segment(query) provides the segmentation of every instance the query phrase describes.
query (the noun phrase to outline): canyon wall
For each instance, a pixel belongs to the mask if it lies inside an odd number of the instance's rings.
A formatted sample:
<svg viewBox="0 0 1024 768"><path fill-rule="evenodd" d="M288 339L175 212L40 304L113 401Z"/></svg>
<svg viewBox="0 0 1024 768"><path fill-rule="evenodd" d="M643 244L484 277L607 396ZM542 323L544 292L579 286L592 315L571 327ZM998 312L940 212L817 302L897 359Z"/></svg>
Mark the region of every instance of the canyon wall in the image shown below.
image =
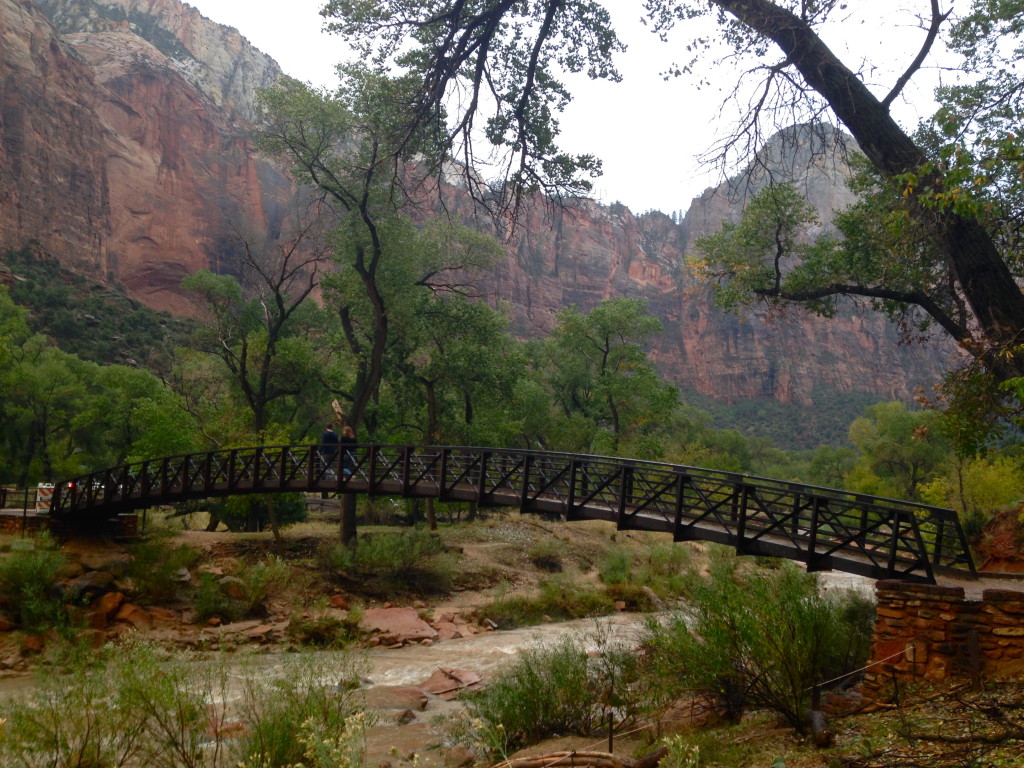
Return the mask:
<svg viewBox="0 0 1024 768"><path fill-rule="evenodd" d="M273 83L281 71L234 30L210 22L189 6L173 0L0 0L0 248L16 250L31 244L100 283L124 285L130 295L155 308L187 313L190 306L178 287L182 277L202 267L218 268L218 236L231 221L267 225L295 191L286 171L256 155L249 139L255 89ZM685 264L695 239L738 217L745 196L762 181L750 174L699 196L679 223L657 212L637 217L622 206L579 200L553 211L539 205L528 211L502 262L481 280L481 292L510 306L515 330L524 336L547 332L560 308L573 304L586 311L602 300L623 296L644 298L666 328L651 352L661 372L680 386L728 402L768 397L812 407L816 387L909 401L916 387L934 384L955 353L951 343L901 345L895 328L876 314L851 310L827 321L796 310L769 319L756 309L737 316L718 311ZM801 183L824 216L850 199L843 183L845 167L814 151L814 139L787 143L788 132L771 144L763 158L766 166L803 168ZM658 163L654 152L637 162Z"/></svg>

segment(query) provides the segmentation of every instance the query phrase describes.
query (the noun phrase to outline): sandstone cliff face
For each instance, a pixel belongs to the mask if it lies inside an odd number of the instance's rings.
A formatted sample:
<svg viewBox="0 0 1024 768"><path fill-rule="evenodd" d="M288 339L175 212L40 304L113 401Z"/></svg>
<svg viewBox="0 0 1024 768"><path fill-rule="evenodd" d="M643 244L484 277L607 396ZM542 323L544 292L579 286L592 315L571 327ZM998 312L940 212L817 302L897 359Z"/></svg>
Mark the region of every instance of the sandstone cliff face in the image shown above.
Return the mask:
<svg viewBox="0 0 1024 768"><path fill-rule="evenodd" d="M176 0L34 0L36 4L53 23L58 33L79 35L112 32L144 40L161 53L177 72L225 113L230 120L252 120L256 89L272 85L282 74L275 60L256 49L235 29L216 24L203 17L197 10Z"/></svg>
<svg viewBox="0 0 1024 768"><path fill-rule="evenodd" d="M163 37L181 33L199 53L217 46L218 38L247 47L237 34L210 35L204 27L216 27L193 10L175 2L123 3L43 3L67 25L91 30L59 35L36 5L26 0L0 0L4 44L0 59L5 74L0 101L0 229L3 247L19 248L32 240L73 268L102 281L121 281L133 296L156 308L183 311L178 283L186 274L211 265L216 237L229 219L264 223L269 201L288 197L294 186L286 174L256 157L244 133L233 124L231 115L252 112L252 81L238 76L224 50L204 61L192 59L193 69L205 65L204 78L219 87L209 96L186 77L190 70L136 33L137 22L112 22L97 10L123 7L138 20L141 6L159 15ZM268 77L277 75L276 64L262 56Z"/></svg>
<svg viewBox="0 0 1024 768"><path fill-rule="evenodd" d="M0 0L0 248L20 248L32 241L70 267L103 282L121 281L132 296L155 308L189 311L178 286L182 277L202 267L218 267L216 239L228 221L262 225L295 190L284 172L255 155L245 134L256 88L271 83L280 73L272 60L255 50L236 31L214 24L176 0ZM744 195L764 181L753 174L699 196L679 225L657 212L637 218L621 206L604 207L586 199L550 214L539 209L528 211L504 261L485 280L488 295L511 304L515 329L527 336L549 331L560 308L573 304L586 311L602 300L623 296L645 298L666 327L651 352L662 373L680 385L728 401L765 397L811 405L815 385L908 400L915 386L934 383L952 352L951 346L900 346L894 329L875 314L851 314L825 321L796 311L770 321L755 311L739 318L716 311L686 270L686 258L696 239L739 215ZM823 215L849 200L838 169L813 152L815 139L795 144L784 134L768 151L766 165L808 167L801 180Z"/></svg>

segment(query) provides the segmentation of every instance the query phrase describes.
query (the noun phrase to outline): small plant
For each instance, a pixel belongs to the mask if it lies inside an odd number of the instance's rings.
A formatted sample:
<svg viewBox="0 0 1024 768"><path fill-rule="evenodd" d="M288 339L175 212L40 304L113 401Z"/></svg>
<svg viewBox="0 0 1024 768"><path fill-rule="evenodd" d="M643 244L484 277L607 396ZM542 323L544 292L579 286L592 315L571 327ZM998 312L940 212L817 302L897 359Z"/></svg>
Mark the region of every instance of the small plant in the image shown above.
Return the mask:
<svg viewBox="0 0 1024 768"><path fill-rule="evenodd" d="M555 643L526 649L482 691L471 696L468 701L471 716L482 723L481 730L488 734L492 756L497 756L497 746L504 752L514 751L553 735L569 733L588 736L604 729L609 714L614 712L620 724L630 721L637 709L635 680L637 667L634 652L611 642L609 635L600 632L588 637L566 637Z"/></svg>
<svg viewBox="0 0 1024 768"><path fill-rule="evenodd" d="M66 564L66 559L48 536L43 535L33 539L25 540L0 560L0 609L7 613L10 619L26 630L35 631L65 624L66 618L57 580L60 573Z"/></svg>
<svg viewBox="0 0 1024 768"><path fill-rule="evenodd" d="M709 577L695 579L690 588L691 609L665 623L649 621L645 644L650 650L652 688L668 687L667 697L698 694L716 697L725 708L727 718L735 723L749 705L774 711L802 734L813 684L856 669L864 662L870 642L871 625L863 598L850 596L839 598L819 593L817 580L788 562L782 568L740 570L735 559L722 559L713 563Z"/></svg>
<svg viewBox="0 0 1024 768"><path fill-rule="evenodd" d="M245 615L245 611L240 601L234 600L224 592L215 576L208 574L202 574L199 579L194 601L194 607L198 619L203 620L216 617L230 621L238 620Z"/></svg>
<svg viewBox="0 0 1024 768"><path fill-rule="evenodd" d="M599 567L599 574L603 583L610 585L628 583L632 572L632 557L629 551L621 547L615 547L608 550Z"/></svg>

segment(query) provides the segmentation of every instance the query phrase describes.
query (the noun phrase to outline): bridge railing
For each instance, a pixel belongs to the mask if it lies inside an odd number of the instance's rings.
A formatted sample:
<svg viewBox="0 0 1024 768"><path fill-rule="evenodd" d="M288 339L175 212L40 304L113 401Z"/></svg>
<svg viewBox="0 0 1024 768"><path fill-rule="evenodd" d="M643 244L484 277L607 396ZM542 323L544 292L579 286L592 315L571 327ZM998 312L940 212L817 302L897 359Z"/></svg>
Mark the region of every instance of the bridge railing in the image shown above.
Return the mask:
<svg viewBox="0 0 1024 768"><path fill-rule="evenodd" d="M549 512L569 518L607 518L621 527L670 532L675 540L698 539L727 543L743 553L788 557L804 561L810 569L835 568L841 559L847 571L933 580L933 568L974 570L969 550L955 513L945 509L819 487L686 466L609 457L477 447L357 445L323 462L316 446L306 444L225 450L156 459L103 470L63 483L54 496L54 515L89 514L207 496L287 490L328 490L418 496L518 507L522 512Z"/></svg>

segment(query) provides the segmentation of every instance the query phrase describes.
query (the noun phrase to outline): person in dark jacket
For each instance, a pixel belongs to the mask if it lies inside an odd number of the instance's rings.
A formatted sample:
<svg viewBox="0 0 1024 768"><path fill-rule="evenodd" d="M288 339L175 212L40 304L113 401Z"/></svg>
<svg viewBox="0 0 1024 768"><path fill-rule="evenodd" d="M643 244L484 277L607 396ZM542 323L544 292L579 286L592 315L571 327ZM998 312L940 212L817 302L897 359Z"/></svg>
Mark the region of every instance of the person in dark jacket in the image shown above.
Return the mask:
<svg viewBox="0 0 1024 768"><path fill-rule="evenodd" d="M324 465L330 470L334 462L334 459L337 454L340 440L339 436L334 430L332 424L327 424L322 434L318 450L320 458Z"/></svg>

